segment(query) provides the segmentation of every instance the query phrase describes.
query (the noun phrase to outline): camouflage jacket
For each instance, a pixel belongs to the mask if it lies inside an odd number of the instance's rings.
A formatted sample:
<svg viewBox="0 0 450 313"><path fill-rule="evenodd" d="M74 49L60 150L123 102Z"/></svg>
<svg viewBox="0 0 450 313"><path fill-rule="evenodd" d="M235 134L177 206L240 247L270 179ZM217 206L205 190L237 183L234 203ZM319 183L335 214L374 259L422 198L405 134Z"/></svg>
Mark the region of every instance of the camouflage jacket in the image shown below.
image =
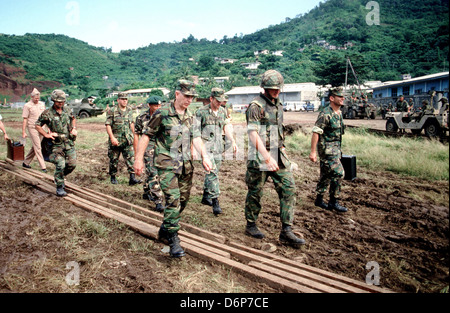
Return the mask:
<svg viewBox="0 0 450 313"><path fill-rule="evenodd" d="M224 148L223 136L222 136L224 128L230 122L227 118L227 113L225 107L221 107L220 106L216 116L211 109L211 105L207 105L200 108L196 111L194 123L194 138L201 137L206 147L207 151L213 151L215 155L222 153Z"/></svg>
<svg viewBox="0 0 450 313"><path fill-rule="evenodd" d="M284 145L284 141L283 106L278 98L274 105L264 94L261 94L251 101L246 113L248 132L253 131L257 131L257 132L265 144L267 150L271 152L272 157L278 159L279 164L283 164L286 168L290 168L290 162L285 152ZM247 165L250 167L259 167L262 162L259 154L256 154L256 158L253 158L255 146L251 145L252 151L249 152L249 162Z"/></svg>
<svg viewBox="0 0 450 313"><path fill-rule="evenodd" d="M184 116L180 116L175 109L174 104L168 103L155 112L146 125L144 129L143 134L155 139L155 153L154 166L159 169L170 170L178 174L182 174L184 169L185 173L189 173L193 171L191 151L191 145L193 137L193 126L194 118L190 110L186 110Z"/></svg>
<svg viewBox="0 0 450 313"><path fill-rule="evenodd" d="M74 146L74 142L76 138L70 134L73 128L73 122L75 118L72 112L67 107L63 107L63 110L61 114L56 111L53 106L50 108L45 110L40 116L36 122L36 125L43 127L45 125L47 125L50 131L58 134L59 136L52 141L53 146L65 146L65 149L70 149Z"/></svg>
<svg viewBox="0 0 450 313"><path fill-rule="evenodd" d="M105 125L111 126L114 137L119 141L119 145L127 144L128 145L133 145L133 132L130 124L134 124L132 109L128 105L125 111L121 110L117 104L109 110L107 114Z"/></svg>
<svg viewBox="0 0 450 313"><path fill-rule="evenodd" d="M396 102L396 106L397 112L407 112L408 110L408 106L409 108L408 102L405 100L401 101L398 101Z"/></svg>
<svg viewBox="0 0 450 313"><path fill-rule="evenodd" d="M150 110L147 110L136 118L135 127L135 134L139 135L139 136L143 135L145 127L151 118ZM147 151L154 149L155 145L155 141L154 137L150 137L150 142L147 148Z"/></svg>
<svg viewBox="0 0 450 313"><path fill-rule="evenodd" d="M319 157L322 159L332 156L341 158L341 148L342 136L345 132L345 127L342 114L341 112L335 113L330 105L320 112L314 127L313 132L319 133L319 140L318 145Z"/></svg>

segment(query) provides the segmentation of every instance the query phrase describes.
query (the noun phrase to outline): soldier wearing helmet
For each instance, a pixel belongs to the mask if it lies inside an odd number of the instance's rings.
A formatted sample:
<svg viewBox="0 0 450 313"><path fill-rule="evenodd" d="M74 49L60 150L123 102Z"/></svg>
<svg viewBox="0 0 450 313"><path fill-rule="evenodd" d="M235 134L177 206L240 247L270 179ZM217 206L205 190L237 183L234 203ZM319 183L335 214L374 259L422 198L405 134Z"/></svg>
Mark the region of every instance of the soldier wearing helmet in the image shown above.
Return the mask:
<svg viewBox="0 0 450 313"><path fill-rule="evenodd" d="M55 171L54 178L57 188L57 196L62 197L66 196L64 180L66 176L72 172L76 166L76 157L75 142L77 134L76 125L76 120L71 110L65 107L66 95L64 91L60 90L54 90L51 95L51 99L54 103L52 107L44 111L40 116L36 122L36 130L46 138L52 140L51 152L49 156L50 162L55 164ZM47 125L49 132L47 132L43 129L43 125Z"/></svg>
<svg viewBox="0 0 450 313"><path fill-rule="evenodd" d="M296 198L295 194L296 190L295 183L291 169L291 163L286 153L284 143L283 114L283 107L279 97L284 81L283 77L278 71L270 70L263 74L261 84L264 91L251 102L246 113L250 147L247 165L246 182L248 189L245 205L245 215L247 223L246 234L259 239L264 238L264 234L259 230L256 224L261 208L261 201L264 184L270 176L279 195L280 205L280 216L282 224L282 229L279 238L281 242L298 248L306 241L296 237L292 230Z"/></svg>
<svg viewBox="0 0 450 313"><path fill-rule="evenodd" d="M179 80L175 92L175 101L164 105L154 113L144 128L143 134L138 143L134 167L137 175L141 175L144 170L144 154L151 139L155 141L155 149L154 166L157 168L161 186L166 202L166 207L164 211L164 218L158 234L159 239L168 242L170 249L170 255L175 258L184 257L185 253L180 244L179 234L181 214L186 207L189 201L194 171L191 149L192 145L200 153L204 170L209 173L213 168L201 138L196 136L193 132L194 116L188 108L197 95L194 83L186 80Z"/></svg>

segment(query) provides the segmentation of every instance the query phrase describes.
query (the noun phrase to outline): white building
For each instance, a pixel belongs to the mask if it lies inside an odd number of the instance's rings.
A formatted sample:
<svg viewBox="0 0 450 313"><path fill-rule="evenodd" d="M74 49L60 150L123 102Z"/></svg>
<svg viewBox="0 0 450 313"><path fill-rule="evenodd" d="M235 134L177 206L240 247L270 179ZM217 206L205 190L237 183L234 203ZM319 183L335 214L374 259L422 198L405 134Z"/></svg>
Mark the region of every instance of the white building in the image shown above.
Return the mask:
<svg viewBox="0 0 450 313"><path fill-rule="evenodd" d="M125 91L123 92L127 94L131 97L149 97L150 93L154 90L160 90L163 92L164 96L168 96L168 95L170 92L170 90L166 88L150 88L148 89L138 89ZM117 91L107 95L108 99L109 98L117 97L119 92Z"/></svg>
<svg viewBox="0 0 450 313"><path fill-rule="evenodd" d="M317 95L320 87L312 83L298 83L296 84L285 84L280 94L280 99L283 105L292 105L295 107L306 104L308 102L313 103L316 109L320 106L320 100ZM245 87L237 87L227 92L226 94L229 98L229 102L236 111L241 111L245 107L258 95L264 90L258 86L247 86Z"/></svg>

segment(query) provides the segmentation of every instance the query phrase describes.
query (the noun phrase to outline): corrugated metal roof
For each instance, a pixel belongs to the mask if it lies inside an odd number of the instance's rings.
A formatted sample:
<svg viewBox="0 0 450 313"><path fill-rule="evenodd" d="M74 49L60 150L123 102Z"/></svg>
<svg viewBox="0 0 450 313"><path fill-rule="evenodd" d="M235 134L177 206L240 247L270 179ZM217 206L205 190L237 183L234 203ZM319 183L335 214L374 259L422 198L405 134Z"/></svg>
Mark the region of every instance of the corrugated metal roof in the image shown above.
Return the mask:
<svg viewBox="0 0 450 313"><path fill-rule="evenodd" d="M442 73L437 73L423 76L405 80L397 81L389 81L380 86L373 87L374 90L383 89L387 87L390 87L398 85L405 85L413 83L441 78L444 78L449 76L449 72L440 72Z"/></svg>

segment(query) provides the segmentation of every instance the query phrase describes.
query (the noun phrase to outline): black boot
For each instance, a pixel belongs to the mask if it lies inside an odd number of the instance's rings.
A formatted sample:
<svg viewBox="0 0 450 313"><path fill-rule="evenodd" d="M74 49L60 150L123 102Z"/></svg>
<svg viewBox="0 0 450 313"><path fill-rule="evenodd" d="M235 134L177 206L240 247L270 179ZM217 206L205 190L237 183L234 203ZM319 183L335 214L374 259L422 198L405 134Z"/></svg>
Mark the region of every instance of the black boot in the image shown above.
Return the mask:
<svg viewBox="0 0 450 313"><path fill-rule="evenodd" d="M218 198L216 198L212 199L213 214L215 215L219 215L222 214L222 209L220 207L219 203Z"/></svg>
<svg viewBox="0 0 450 313"><path fill-rule="evenodd" d="M56 195L59 197L63 197L67 196L67 194L64 189L64 186L60 186L58 187L57 185Z"/></svg>
<svg viewBox="0 0 450 313"><path fill-rule="evenodd" d="M201 202L204 205L213 206L213 204L212 200L208 198L205 194L204 192Z"/></svg>
<svg viewBox="0 0 450 313"><path fill-rule="evenodd" d="M292 227L288 225L283 225L282 230L280 234L279 239L281 243L289 245L295 248L300 248L300 246L306 244L305 240L297 237L296 236L292 231Z"/></svg>
<svg viewBox="0 0 450 313"><path fill-rule="evenodd" d="M338 212L343 213L347 212L348 210L347 208L342 206L338 203L337 199L331 198L329 203L328 206L328 210L334 210Z"/></svg>
<svg viewBox="0 0 450 313"><path fill-rule="evenodd" d="M315 206L325 209L328 209L328 205L323 201L323 195L317 195L316 199L314 203Z"/></svg>
<svg viewBox="0 0 450 313"><path fill-rule="evenodd" d="M176 233L169 234L169 238L168 238L170 250L170 253L171 257L176 258L180 258L184 256L185 256L185 252L182 248L180 244L180 240L178 236L178 233L174 232Z"/></svg>
<svg viewBox="0 0 450 313"><path fill-rule="evenodd" d="M167 230L161 224L161 226L158 233L158 240L165 244L169 245L168 237L169 239L169 234Z"/></svg>
<svg viewBox="0 0 450 313"><path fill-rule="evenodd" d="M130 174L130 176L129 185L132 186L139 184L143 181L139 180L137 180L134 173L132 174Z"/></svg>
<svg viewBox="0 0 450 313"><path fill-rule="evenodd" d="M155 210L160 213L164 212L165 207L161 204L163 203L160 203L156 204Z"/></svg>
<svg viewBox="0 0 450 313"><path fill-rule="evenodd" d="M265 236L258 228L254 222L247 222L247 224L245 232L252 237L259 239L263 239Z"/></svg>
<svg viewBox="0 0 450 313"><path fill-rule="evenodd" d="M117 178L116 180L116 176L111 176L111 184L117 185L118 183Z"/></svg>

